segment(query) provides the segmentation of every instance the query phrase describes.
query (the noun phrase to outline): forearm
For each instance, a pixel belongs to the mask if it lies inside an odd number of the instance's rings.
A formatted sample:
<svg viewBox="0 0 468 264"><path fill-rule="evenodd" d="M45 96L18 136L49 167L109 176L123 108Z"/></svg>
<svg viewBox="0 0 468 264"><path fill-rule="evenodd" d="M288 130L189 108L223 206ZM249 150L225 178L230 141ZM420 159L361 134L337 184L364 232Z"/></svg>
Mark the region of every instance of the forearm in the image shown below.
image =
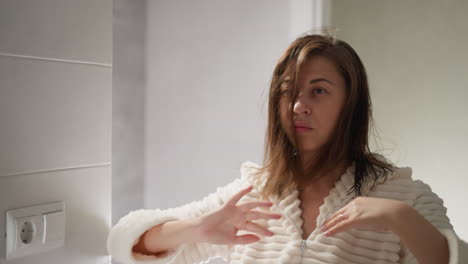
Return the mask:
<svg viewBox="0 0 468 264"><path fill-rule="evenodd" d="M184 243L196 242L198 235L199 219L188 219L186 220L179 220L169 221L155 226L145 232L140 238L138 243L133 247L133 251L147 255L154 255L169 249L175 248Z"/></svg>
<svg viewBox="0 0 468 264"><path fill-rule="evenodd" d="M413 208L406 204L402 203L401 207L398 213L393 216L391 230L399 236L403 244L411 251L418 261L419 263L426 264L447 264L449 260L449 254L448 243L445 237L429 222Z"/></svg>

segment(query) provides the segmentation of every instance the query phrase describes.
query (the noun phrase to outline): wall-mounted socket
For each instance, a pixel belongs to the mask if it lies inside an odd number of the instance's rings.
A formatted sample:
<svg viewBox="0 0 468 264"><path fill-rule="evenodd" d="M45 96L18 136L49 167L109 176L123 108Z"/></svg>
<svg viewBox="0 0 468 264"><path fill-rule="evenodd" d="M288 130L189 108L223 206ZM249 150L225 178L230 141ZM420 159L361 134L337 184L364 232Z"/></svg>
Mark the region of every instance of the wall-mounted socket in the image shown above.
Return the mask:
<svg viewBox="0 0 468 264"><path fill-rule="evenodd" d="M6 258L7 260L48 251L52 249L60 247L64 245L65 237L65 204L61 202L47 204L11 210L7 211L6 218Z"/></svg>

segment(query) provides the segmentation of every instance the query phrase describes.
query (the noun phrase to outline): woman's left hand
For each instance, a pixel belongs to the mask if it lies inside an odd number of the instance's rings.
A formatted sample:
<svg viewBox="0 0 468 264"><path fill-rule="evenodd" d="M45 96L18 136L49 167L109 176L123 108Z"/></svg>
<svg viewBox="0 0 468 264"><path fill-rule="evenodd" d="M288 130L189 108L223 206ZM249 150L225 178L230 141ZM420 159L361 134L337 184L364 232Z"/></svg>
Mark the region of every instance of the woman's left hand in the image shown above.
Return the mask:
<svg viewBox="0 0 468 264"><path fill-rule="evenodd" d="M401 201L388 199L369 197L365 197L359 196L352 200L342 208L336 212L324 222L321 224L320 231L321 233L325 233L325 236L330 236L353 228L377 231L392 231L393 219L398 219L397 215L404 207L408 205Z"/></svg>

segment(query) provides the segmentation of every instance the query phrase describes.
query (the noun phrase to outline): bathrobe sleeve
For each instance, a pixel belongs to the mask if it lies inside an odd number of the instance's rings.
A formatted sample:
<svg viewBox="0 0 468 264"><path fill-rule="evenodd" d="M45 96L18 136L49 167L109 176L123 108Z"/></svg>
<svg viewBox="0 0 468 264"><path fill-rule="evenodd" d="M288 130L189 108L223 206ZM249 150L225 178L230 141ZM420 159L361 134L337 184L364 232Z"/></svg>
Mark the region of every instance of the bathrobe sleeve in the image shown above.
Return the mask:
<svg viewBox="0 0 468 264"><path fill-rule="evenodd" d="M415 180L410 183L414 189L416 194L416 198L414 201L412 206L428 221L436 227L446 238L448 242L449 252L449 264L463 264L468 263L468 244L457 236L453 228L447 215L447 210L444 206L443 201L440 197L431 190L430 186L419 180ZM403 256L400 263L409 264L415 264L419 262L417 260L407 247L402 246L402 250Z"/></svg>
<svg viewBox="0 0 468 264"><path fill-rule="evenodd" d="M154 264L171 263L175 264L190 263L199 263L207 260L213 257L219 256L226 259L230 253L231 248L226 245L217 245L205 243L186 243L167 251L162 252L156 256L148 256L132 252L133 246L138 243L139 237L146 231L152 227L168 221L182 219L192 219L220 208L225 202L241 189L249 186L248 182L244 181L242 177L237 179L222 187L218 187L216 191L200 200L189 203L179 207L166 209L156 209L152 210L144 209L133 211L120 219L116 225L111 228L107 241L107 249L110 255L119 263L125 264L136 263Z"/></svg>

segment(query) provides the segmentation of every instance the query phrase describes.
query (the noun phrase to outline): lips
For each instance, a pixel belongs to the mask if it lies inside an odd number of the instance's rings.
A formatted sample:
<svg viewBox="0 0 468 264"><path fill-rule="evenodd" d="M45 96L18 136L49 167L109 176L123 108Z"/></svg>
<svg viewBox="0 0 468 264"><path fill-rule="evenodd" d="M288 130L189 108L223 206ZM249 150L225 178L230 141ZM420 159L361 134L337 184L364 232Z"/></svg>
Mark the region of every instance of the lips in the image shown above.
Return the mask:
<svg viewBox="0 0 468 264"><path fill-rule="evenodd" d="M298 123L294 123L294 127L297 128L304 128L311 129L311 126L308 125L304 123L302 123L296 122Z"/></svg>
<svg viewBox="0 0 468 264"><path fill-rule="evenodd" d="M298 133L309 133L307 132L312 131L312 129L311 128L299 127L295 127L295 132Z"/></svg>

